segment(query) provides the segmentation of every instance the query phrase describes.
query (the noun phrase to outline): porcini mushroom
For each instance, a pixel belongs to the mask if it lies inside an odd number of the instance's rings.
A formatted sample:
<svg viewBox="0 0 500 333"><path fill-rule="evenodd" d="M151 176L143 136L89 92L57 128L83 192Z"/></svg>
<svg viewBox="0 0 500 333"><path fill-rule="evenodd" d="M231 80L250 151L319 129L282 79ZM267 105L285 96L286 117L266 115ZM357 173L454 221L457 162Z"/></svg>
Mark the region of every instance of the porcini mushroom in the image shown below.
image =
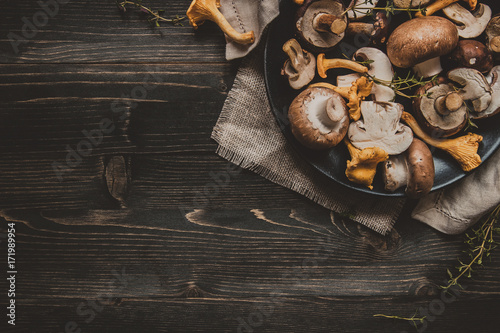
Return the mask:
<svg viewBox="0 0 500 333"><path fill-rule="evenodd" d="M366 186L370 189L373 189L372 183L376 173L378 164L388 159L389 155L382 149L378 147L371 147L363 149L359 149L355 147L347 139L344 140L352 159L347 161L346 175L349 180L354 183Z"/></svg>
<svg viewBox="0 0 500 333"><path fill-rule="evenodd" d="M318 74L323 78L327 78L326 71L330 69L339 68L349 69L359 73L368 73L368 68L354 61L346 59L329 59L325 58L325 53L320 53L317 58L317 66Z"/></svg>
<svg viewBox="0 0 500 333"><path fill-rule="evenodd" d="M427 17L417 18L407 21L396 28L389 38L387 44L387 54L393 65L403 68L408 68L412 67L416 74L422 77L430 77L436 75L442 71L440 60L440 56L450 53L457 46L459 39L457 28L453 23L442 17L431 16Z"/></svg>
<svg viewBox="0 0 500 333"><path fill-rule="evenodd" d="M417 90L415 95L419 96L412 99L414 114L419 123L426 132L434 137L446 137L454 135L464 128L467 123L467 107L462 98L455 90L452 84L443 78L439 78L437 82L430 82Z"/></svg>
<svg viewBox="0 0 500 333"><path fill-rule="evenodd" d="M430 16L437 12L438 11L447 7L459 1L460 1L460 0L436 0L436 1L425 8L424 12L426 16ZM466 2L471 10L475 10L475 9L477 5L477 0L461 0L461 2L462 1ZM416 15L417 17L421 17L425 15L421 13L422 12L417 12Z"/></svg>
<svg viewBox="0 0 500 333"><path fill-rule="evenodd" d="M197 29L199 25L201 25L207 20L215 22L228 37L228 38L237 43L242 44L254 44L255 38L253 31L242 33L237 32L228 22L219 10L220 4L220 0L193 0L193 1L188 9L186 14L193 28Z"/></svg>
<svg viewBox="0 0 500 333"><path fill-rule="evenodd" d="M346 134L349 122L348 109L344 101L340 95L334 91L330 89L318 87L309 87L294 99L289 108L288 115L292 133L298 141L308 148L317 150L326 149L336 146L343 139Z"/></svg>
<svg viewBox="0 0 500 333"><path fill-rule="evenodd" d="M481 157L476 153L483 138L479 135L474 133L467 133L466 135L451 139L440 139L434 138L426 133L422 130L413 116L407 112L403 112L402 119L410 126L414 133L418 137L428 144L437 148L445 151L457 160L463 170L467 172L477 168L481 163Z"/></svg>
<svg viewBox="0 0 500 333"><path fill-rule="evenodd" d="M347 135L350 141L356 148L361 149L372 147L379 147L391 155L396 155L405 151L411 144L413 137L411 129L400 122L400 118L403 111L403 105L396 103L365 101L361 103L361 109L362 119L350 124Z"/></svg>
<svg viewBox="0 0 500 333"><path fill-rule="evenodd" d="M358 20L363 18L373 11L373 8L378 4L379 0L352 0L348 8L347 14L350 20Z"/></svg>
<svg viewBox="0 0 500 333"><path fill-rule="evenodd" d="M490 86L492 93L491 95L492 97L491 101L486 110L478 113L473 111L469 113L472 119L479 119L488 118L497 114L500 113L500 66L495 66L490 72L486 78Z"/></svg>
<svg viewBox="0 0 500 333"><path fill-rule="evenodd" d="M304 44L304 47L316 52L325 52L337 45L343 39L347 25L347 17L346 17L343 4L339 1L331 0L306 0L302 6L297 11L296 27L298 36Z"/></svg>
<svg viewBox="0 0 500 333"><path fill-rule="evenodd" d="M378 12L375 16L375 21L371 22L350 22L347 27L346 34L350 36L356 36L360 34L366 36L369 40L371 44L376 45L381 45L385 43L387 38L389 28L387 16L386 16L385 12Z"/></svg>
<svg viewBox="0 0 500 333"><path fill-rule="evenodd" d="M478 41L474 40L460 40L455 50L450 55L451 60L455 62L459 67L463 67L472 68L477 70L483 73L487 73L493 68L494 64L492 52L482 43Z"/></svg>
<svg viewBox="0 0 500 333"><path fill-rule="evenodd" d="M311 82L315 76L316 68L316 61L314 55L302 49L302 48L296 39L289 39L283 46L283 50L289 57L283 66L281 74L288 78L290 86L294 89L300 89Z"/></svg>
<svg viewBox="0 0 500 333"><path fill-rule="evenodd" d="M448 78L453 81L459 84L461 87L458 92L464 101L471 101L474 111L479 113L487 109L492 99L492 92L489 84L483 74L476 70L471 68L456 68L447 73Z"/></svg>
<svg viewBox="0 0 500 333"><path fill-rule="evenodd" d="M489 49L496 53L500 53L500 14L498 14L493 17L492 17L487 26L485 30L485 31L487 38L487 44Z"/></svg>
<svg viewBox="0 0 500 333"><path fill-rule="evenodd" d="M425 143L418 139L414 138L409 148L402 154L394 156L390 156L383 164L383 178L386 191L393 192L402 187L406 186L405 192L407 196L413 199L417 199L422 197L430 192L434 184L435 172L433 157L431 151Z"/></svg>
<svg viewBox="0 0 500 333"><path fill-rule="evenodd" d="M489 6L482 4L479 5L476 11L472 13L457 3L455 3L443 9L443 13L451 20L457 24L459 36L463 38L475 38L483 33L492 15L492 12Z"/></svg>

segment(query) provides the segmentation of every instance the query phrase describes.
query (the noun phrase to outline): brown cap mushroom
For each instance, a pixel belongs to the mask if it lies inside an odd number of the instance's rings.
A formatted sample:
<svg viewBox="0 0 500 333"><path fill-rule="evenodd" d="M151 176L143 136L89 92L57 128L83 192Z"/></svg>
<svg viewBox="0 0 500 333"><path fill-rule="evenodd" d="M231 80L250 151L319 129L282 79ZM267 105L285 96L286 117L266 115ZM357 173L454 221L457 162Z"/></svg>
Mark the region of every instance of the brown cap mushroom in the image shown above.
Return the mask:
<svg viewBox="0 0 500 333"><path fill-rule="evenodd" d="M290 122L291 130L296 139L308 148L318 150L331 148L341 142L346 134L349 123L348 109L342 97L337 93L330 89L319 87L309 87L301 93L294 99L289 108L288 115Z"/></svg>
<svg viewBox="0 0 500 333"><path fill-rule="evenodd" d="M237 32L228 22L219 10L220 4L220 0L193 0L186 14L192 26L196 29L207 20L215 22L228 37L230 39L239 44L254 44L255 38L253 31L242 33Z"/></svg>
<svg viewBox="0 0 500 333"><path fill-rule="evenodd" d="M353 22L349 23L347 27L346 34L350 36L355 36L359 34L363 35L368 37L371 44L376 45L381 45L385 43L387 39L389 27L387 17L385 12L378 12L375 16L375 22Z"/></svg>
<svg viewBox="0 0 500 333"><path fill-rule="evenodd" d="M417 74L423 77L431 77L441 72L440 56L450 53L456 47L459 40L458 32L456 26L446 18L431 16L427 17L417 18L407 21L396 28L389 38L387 44L387 54L393 65L403 68L408 68L412 67Z"/></svg>
<svg viewBox="0 0 500 333"><path fill-rule="evenodd" d="M306 0L303 5L298 9L296 23L297 35L304 43L304 47L316 52L325 52L337 45L343 38L347 24L347 19L343 5L340 1L324 0Z"/></svg>
<svg viewBox="0 0 500 333"><path fill-rule="evenodd" d="M361 109L362 119L350 124L348 131L348 137L350 141L356 148L361 149L372 147L378 147L382 149L390 155L396 155L405 151L411 144L413 137L411 129L399 122L403 111L403 105L396 103L365 101L361 103Z"/></svg>
<svg viewBox="0 0 500 333"><path fill-rule="evenodd" d="M482 34L491 18L492 12L489 6L480 3L477 10L472 13L468 10L457 3L455 3L443 9L443 13L451 20L457 24L459 36L463 38L475 38Z"/></svg>
<svg viewBox="0 0 500 333"><path fill-rule="evenodd" d="M487 37L488 42L487 43L489 49L496 53L500 53L500 14L497 14L490 20L485 30Z"/></svg>
<svg viewBox="0 0 500 333"><path fill-rule="evenodd" d="M283 51L290 57L286 61L280 73L288 78L290 86L294 89L300 89L311 82L315 76L316 68L316 61L314 55L302 49L298 41L294 39L289 39L283 46Z"/></svg>
<svg viewBox="0 0 500 333"><path fill-rule="evenodd" d="M455 90L452 84L448 83L446 79L440 78L437 83L430 82L417 90L416 94L418 97L413 98L413 109L415 117L426 132L432 136L441 137L447 137L455 134L464 128L467 123L467 107L462 98Z"/></svg>
<svg viewBox="0 0 500 333"><path fill-rule="evenodd" d="M455 50L450 55L452 61L456 62L458 65L458 67L463 67L472 68L477 70L483 73L487 73L493 68L494 64L492 52L482 43L478 41L474 40L460 40Z"/></svg>
<svg viewBox="0 0 500 333"><path fill-rule="evenodd" d="M392 192L401 187L406 186L405 194L409 197L415 199L421 198L430 192L434 183L435 171L434 163L432 153L426 144L417 138L414 138L409 148L402 154L395 156L391 156L383 165L383 177L386 190Z"/></svg>

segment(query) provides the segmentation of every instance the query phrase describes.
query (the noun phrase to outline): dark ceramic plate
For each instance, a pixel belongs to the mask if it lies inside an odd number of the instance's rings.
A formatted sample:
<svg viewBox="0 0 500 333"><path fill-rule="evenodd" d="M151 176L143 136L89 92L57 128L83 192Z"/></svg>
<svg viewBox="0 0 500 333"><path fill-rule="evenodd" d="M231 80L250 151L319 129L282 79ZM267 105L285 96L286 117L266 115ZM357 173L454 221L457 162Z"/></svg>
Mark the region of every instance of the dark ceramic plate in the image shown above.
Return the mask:
<svg viewBox="0 0 500 333"><path fill-rule="evenodd" d="M286 79L281 76L281 68L287 57L282 50L282 45L289 39L294 37L294 19L296 7L291 0L283 0L280 6L280 14L270 27L266 45L264 62L266 87L272 110L279 125L288 141L297 152L316 169L331 179L349 188L376 195L401 197L405 195L403 188L391 194L384 190L382 180L379 171L375 178L372 191L366 188L350 182L345 175L346 162L350 157L345 145L341 144L326 151L312 151L302 146L294 137L291 132L287 115L289 106L292 101L300 92L290 88ZM433 191L449 185L466 176L468 173L462 171L457 162L447 154L439 150L433 151L436 173ZM500 146L500 115L489 120L475 121L479 128L473 131L483 136L483 141L480 145L478 152L484 162ZM355 47L356 41L346 39L336 49L326 54L328 58L338 57L342 58L344 54L351 54L357 49L363 46ZM489 5L494 13L500 12L500 4L495 1L480 1ZM396 101L404 105L406 110L411 110L411 105L408 100L398 98ZM393 20L394 26L398 24L398 20L408 19L406 14L395 15ZM332 72L326 81L335 84L336 80ZM337 71L337 75L347 74L348 72ZM318 75L313 82L320 81ZM400 76L407 75L403 71Z"/></svg>

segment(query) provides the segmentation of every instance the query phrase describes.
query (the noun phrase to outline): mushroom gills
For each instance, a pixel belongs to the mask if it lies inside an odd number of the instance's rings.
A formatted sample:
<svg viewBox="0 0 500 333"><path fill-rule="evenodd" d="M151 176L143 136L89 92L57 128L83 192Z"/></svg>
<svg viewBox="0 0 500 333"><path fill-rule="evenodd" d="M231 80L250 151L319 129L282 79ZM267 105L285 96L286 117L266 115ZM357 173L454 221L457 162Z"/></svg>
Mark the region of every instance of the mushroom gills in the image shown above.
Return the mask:
<svg viewBox="0 0 500 333"><path fill-rule="evenodd" d="M313 128L318 130L322 134L327 134L333 131L338 131L341 126L341 121L345 116L344 107L340 96L331 96L321 93L313 96L304 104L306 111L307 118L311 123Z"/></svg>
<svg viewBox="0 0 500 333"><path fill-rule="evenodd" d="M471 12L457 3L454 3L444 8L443 7L443 12L449 19L457 24L458 33L460 37L469 39L478 37L483 33L487 26L487 25L491 18L492 14L491 8L488 6L483 4L479 4L478 7L474 13Z"/></svg>

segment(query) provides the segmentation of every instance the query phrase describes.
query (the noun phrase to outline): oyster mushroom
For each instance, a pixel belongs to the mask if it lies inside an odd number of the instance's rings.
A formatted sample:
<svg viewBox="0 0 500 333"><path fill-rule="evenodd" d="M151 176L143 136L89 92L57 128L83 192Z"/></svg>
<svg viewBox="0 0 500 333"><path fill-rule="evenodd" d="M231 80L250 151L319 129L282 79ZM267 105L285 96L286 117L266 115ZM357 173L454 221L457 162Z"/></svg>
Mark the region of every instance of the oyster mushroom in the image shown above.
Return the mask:
<svg viewBox="0 0 500 333"><path fill-rule="evenodd" d="M490 20L485 30L485 31L487 38L487 45L489 49L496 53L500 53L500 14L497 14Z"/></svg>
<svg viewBox="0 0 500 333"><path fill-rule="evenodd" d="M408 68L412 67L416 74L422 77L430 77L436 75L442 71L440 60L440 56L445 55L454 50L458 43L459 39L457 28L453 23L442 17L431 16L412 19L402 24L396 28L389 38L387 44L387 54L393 65L403 68Z"/></svg>
<svg viewBox="0 0 500 333"><path fill-rule="evenodd" d="M347 24L347 19L342 2L333 0L306 0L302 6L297 10L296 28L298 37L304 44L306 48L316 52L325 52L337 45L343 38Z"/></svg>
<svg viewBox="0 0 500 333"><path fill-rule="evenodd" d="M402 118L411 128L416 136L428 144L444 151L451 155L460 165L462 169L467 172L477 168L481 163L481 157L476 153L483 138L479 135L474 133L467 133L466 135L451 139L437 139L430 136L422 130L413 116L407 112L403 112Z"/></svg>
<svg viewBox="0 0 500 333"><path fill-rule="evenodd" d="M347 27L346 34L350 36L356 36L360 34L365 36L369 38L370 43L374 45L381 45L385 43L387 39L389 27L387 17L385 12L378 12L375 16L375 21L371 22L350 22Z"/></svg>
<svg viewBox="0 0 500 333"><path fill-rule="evenodd" d="M330 89L319 87L309 87L297 96L290 105L288 113L292 133L298 141L308 148L317 150L326 149L336 146L343 139L346 134L349 123L348 109L342 97L337 93Z"/></svg>
<svg viewBox="0 0 500 333"><path fill-rule="evenodd" d="M363 18L373 11L373 7L374 9L380 0L352 0L348 8L347 14L350 20L358 20Z"/></svg>
<svg viewBox="0 0 500 333"><path fill-rule="evenodd" d="M361 109L362 119L350 124L347 135L351 143L358 149L363 149L371 147L378 147L382 149L390 155L396 155L405 151L411 144L413 137L411 129L399 122L403 111L403 105L396 103L365 101L361 103Z"/></svg>
<svg viewBox="0 0 500 333"><path fill-rule="evenodd" d="M456 67L463 67L472 68L477 70L483 73L487 73L493 68L494 64L492 52L482 43L478 41L474 40L460 40L455 50L451 53L450 58L454 62L459 66Z"/></svg>
<svg viewBox="0 0 500 333"><path fill-rule="evenodd" d="M451 20L457 24L459 36L463 38L475 38L482 34L491 18L492 12L489 6L480 3L477 9L473 14L468 10L457 3L455 3L443 9L443 13Z"/></svg>
<svg viewBox="0 0 500 333"><path fill-rule="evenodd" d="M326 71L330 69L339 68L349 69L359 73L368 73L368 68L354 61L346 59L326 59L324 53L320 53L317 58L317 66L318 74L323 78L327 78Z"/></svg>
<svg viewBox="0 0 500 333"><path fill-rule="evenodd" d="M394 156L390 156L383 164L383 178L386 190L392 192L406 185L405 194L412 199L417 199L422 197L430 192L434 183L435 173L435 168L432 153L426 144L417 138L414 138L409 148L402 154Z"/></svg>
<svg viewBox="0 0 500 333"><path fill-rule="evenodd" d="M425 8L424 14L420 12L416 12L416 17L429 16L433 15L435 13L440 10L445 8L459 1L464 1L462 2L468 3L467 4L471 10L475 10L475 9L477 5L477 0L437 0Z"/></svg>
<svg viewBox="0 0 500 333"><path fill-rule="evenodd" d="M448 78L463 87L458 92L464 101L471 101L473 107L473 111L479 113L485 111L491 103L492 97L492 91L490 86L483 74L476 70L471 68L456 68L447 73Z"/></svg>
<svg viewBox="0 0 500 333"><path fill-rule="evenodd" d="M207 20L215 22L228 37L230 39L239 44L253 44L255 41L255 37L253 31L242 33L237 32L228 22L219 10L220 4L220 0L193 0L193 1L188 9L186 14L193 28L196 29Z"/></svg>
<svg viewBox="0 0 500 333"><path fill-rule="evenodd" d="M373 190L372 182L376 174L378 164L388 159L389 155L382 149L378 147L368 147L370 148L359 149L354 146L347 139L344 140L352 159L347 161L346 176L351 182L365 186Z"/></svg>
<svg viewBox="0 0 500 333"><path fill-rule="evenodd" d="M283 51L290 57L286 61L282 69L281 74L288 78L290 86L294 89L300 89L311 82L315 76L316 66L316 61L314 55L302 49L298 41L294 39L291 39L283 45Z"/></svg>
<svg viewBox="0 0 500 333"><path fill-rule="evenodd" d="M441 78L435 83L431 82L418 89L416 93L417 97L412 99L414 114L418 122L427 133L435 137L446 137L454 135L464 128L467 123L467 107L462 98L455 90L453 86L445 78Z"/></svg>

